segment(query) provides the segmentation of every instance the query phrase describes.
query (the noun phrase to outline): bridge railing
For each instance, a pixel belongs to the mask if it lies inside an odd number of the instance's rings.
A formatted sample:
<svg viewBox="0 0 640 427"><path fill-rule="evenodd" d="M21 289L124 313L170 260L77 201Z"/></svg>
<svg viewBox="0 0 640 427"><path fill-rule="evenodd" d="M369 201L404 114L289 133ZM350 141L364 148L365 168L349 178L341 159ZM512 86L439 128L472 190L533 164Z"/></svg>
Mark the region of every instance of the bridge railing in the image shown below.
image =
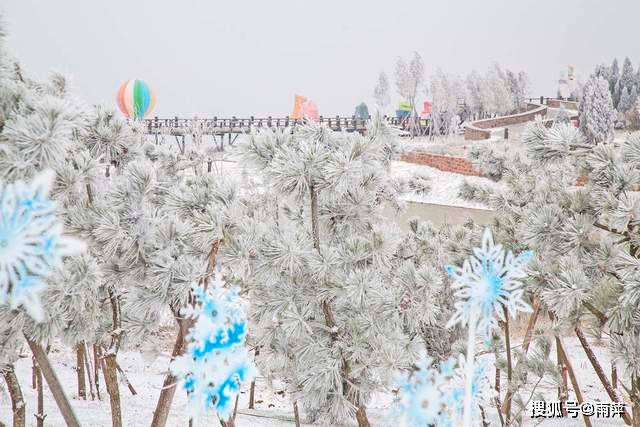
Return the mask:
<svg viewBox="0 0 640 427"><path fill-rule="evenodd" d="M235 130L240 131L250 130L256 128L280 128L295 127L304 124L307 120L295 119L288 117L260 117L238 118L234 116L230 118L220 118L216 117L201 119L197 118L189 119L185 119L177 117L171 118L161 118L157 117L146 119L142 119L149 133L153 133L167 129L174 129L184 131L195 129L209 132L218 130L227 132ZM320 116L318 122L325 123L331 128L335 130L343 130L352 131L365 129L368 119L357 118L355 115L350 117L344 116L326 117ZM390 125L400 125L401 121L397 118L384 116L384 118Z"/></svg>

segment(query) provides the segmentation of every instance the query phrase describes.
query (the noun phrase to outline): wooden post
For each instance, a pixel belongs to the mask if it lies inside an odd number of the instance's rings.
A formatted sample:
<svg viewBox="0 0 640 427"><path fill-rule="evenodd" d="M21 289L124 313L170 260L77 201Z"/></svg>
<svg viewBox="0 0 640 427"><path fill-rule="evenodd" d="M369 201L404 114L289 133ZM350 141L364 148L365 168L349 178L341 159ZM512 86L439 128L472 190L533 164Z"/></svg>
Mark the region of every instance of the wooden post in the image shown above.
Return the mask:
<svg viewBox="0 0 640 427"><path fill-rule="evenodd" d="M506 126L504 129L504 138L505 140L509 139L509 130Z"/></svg>

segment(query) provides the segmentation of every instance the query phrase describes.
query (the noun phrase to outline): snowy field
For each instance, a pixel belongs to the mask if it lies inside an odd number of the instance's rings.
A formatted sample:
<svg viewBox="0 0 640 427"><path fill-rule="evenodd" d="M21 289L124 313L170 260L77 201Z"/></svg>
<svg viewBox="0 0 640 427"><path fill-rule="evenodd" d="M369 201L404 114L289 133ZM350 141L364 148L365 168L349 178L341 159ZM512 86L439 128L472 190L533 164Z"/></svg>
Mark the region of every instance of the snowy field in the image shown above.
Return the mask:
<svg viewBox="0 0 640 427"><path fill-rule="evenodd" d="M412 193L408 193L402 197L404 200L421 203L427 203L478 209L487 209L486 205L477 202L464 200L458 196L459 189L464 181L474 184L481 185L496 189L502 188L502 184L493 181L487 178L471 176L467 176L443 171L427 166L414 164L400 161L396 161L392 163L391 170L393 175L402 177L408 179L413 175L418 174L429 178L431 182L431 190L428 194L420 195Z"/></svg>
<svg viewBox="0 0 640 427"><path fill-rule="evenodd" d="M124 425L132 427L145 427L149 426L163 379L169 364L168 354L162 354L153 361L144 358L140 353L122 352L117 358L139 395L132 396L125 386L121 385ZM255 410L248 410L248 391L242 391L238 406L237 427L269 427L294 425L292 405L288 398L277 386L271 387L261 378L257 382ZM564 343L573 363L585 399L589 401L610 401L603 389L576 338L565 338ZM102 383L102 401L80 400L73 394L71 401L83 426L92 427L106 427L111 426L108 397ZM36 393L31 387L31 359L26 357L28 353L25 348L24 357L17 364L17 375L23 387L27 406L26 411L29 426L35 426ZM69 351L59 351L54 347L50 356L55 369L68 390L75 390L76 377L72 355ZM397 425L386 415L393 400L392 393L377 395L368 409L373 426L388 427ZM175 395L174 402L167 425L171 427L186 426L188 422L185 412L186 395L179 389ZM46 426L63 427L64 422L45 386ZM571 427L584 425L582 419L533 420L527 413L524 425L561 426ZM10 425L10 403L7 395L3 393L0 397L0 422ZM603 367L609 366L605 342L590 341ZM540 383L540 388L547 400L556 400L557 390L550 381ZM597 427L620 426L625 424L620 420L593 419L593 425ZM487 414L493 425L499 425L495 408L487 408ZM201 426L214 426L219 424L215 418L208 418L201 421ZM570 399L576 398L570 390ZM164 346L170 347L171 343L167 341ZM555 349L550 354L555 355Z"/></svg>

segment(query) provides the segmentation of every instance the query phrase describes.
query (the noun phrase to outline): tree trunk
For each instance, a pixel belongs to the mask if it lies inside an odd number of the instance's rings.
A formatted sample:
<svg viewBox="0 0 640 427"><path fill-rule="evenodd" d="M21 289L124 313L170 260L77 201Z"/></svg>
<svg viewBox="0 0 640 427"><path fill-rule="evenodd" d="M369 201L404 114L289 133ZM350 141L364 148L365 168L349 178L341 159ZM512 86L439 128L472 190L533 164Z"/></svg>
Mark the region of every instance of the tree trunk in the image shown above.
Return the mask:
<svg viewBox="0 0 640 427"><path fill-rule="evenodd" d="M506 415L505 425L509 426L511 420L509 414L512 400L513 396L513 392L510 388L512 369L509 367L512 362L511 357L510 338L508 322L503 322L505 326L505 331L507 354L508 371L511 370L511 375L507 374L509 379L505 398L502 405L502 410ZM541 304L539 300L535 299L533 306L533 312L529 318L522 345L523 358L527 355L532 338L534 329L538 319L541 308ZM508 311L503 307L505 314L505 318L508 319ZM507 405L508 405L509 410L507 413ZM526 371L524 377L526 380Z"/></svg>
<svg viewBox="0 0 640 427"><path fill-rule="evenodd" d="M32 376L31 374L32 389L34 389L34 391L37 387L37 378L36 374L37 364L35 358L36 357L32 357Z"/></svg>
<svg viewBox="0 0 640 427"><path fill-rule="evenodd" d="M294 413L294 417L295 427L300 427L300 419L299 412L298 408L297 401L294 401L293 404Z"/></svg>
<svg viewBox="0 0 640 427"><path fill-rule="evenodd" d="M248 408L251 409L256 409L254 408L255 404L255 384L256 386L255 380L253 380L250 385L249 398L249 403Z"/></svg>
<svg viewBox="0 0 640 427"><path fill-rule="evenodd" d="M111 342L109 348L103 356L102 349L99 349L102 362L103 375L105 380L105 385L109 396L112 421L112 427L122 427L122 411L117 369L117 365L116 356L120 347L120 340L122 332L121 325L121 312L119 296L116 292L115 288L109 288L108 293L111 305L113 330L111 333Z"/></svg>
<svg viewBox="0 0 640 427"><path fill-rule="evenodd" d="M512 377L513 373L512 358L510 342L509 314L507 308L503 306L503 310L505 319L504 323L506 355L507 361L507 391L502 409L505 416L505 423L507 426L511 426L511 406L513 393L512 391Z"/></svg>
<svg viewBox="0 0 640 427"><path fill-rule="evenodd" d="M165 427L175 393L178 379L170 371L165 377L162 389L156 405L152 422L151 427ZM185 353L188 344L186 338L190 330L195 323L195 319L182 318L180 314L180 307L171 306L170 308L178 324L179 329L172 353L172 360ZM207 273L213 273L215 269L217 256L222 240L217 240L212 245L212 247L207 257ZM208 276L201 281L205 288L208 284ZM189 303L195 303L191 293L188 298Z"/></svg>
<svg viewBox="0 0 640 427"><path fill-rule="evenodd" d="M617 389L618 385L618 376L617 369L615 365L615 362L612 362L611 365L611 369L612 385L614 389Z"/></svg>
<svg viewBox="0 0 640 427"><path fill-rule="evenodd" d="M530 317L528 322L523 341L522 346L523 351L526 356L530 343L532 339L533 332L538 319L541 308L541 304L539 300L535 299L533 306L533 312Z"/></svg>
<svg viewBox="0 0 640 427"><path fill-rule="evenodd" d="M85 367L86 375L89 385L90 392L92 401L96 399L95 390L95 384L94 379L92 373L93 371L91 365L91 358L89 353L88 348L85 342L82 342L82 348L84 355Z"/></svg>
<svg viewBox="0 0 640 427"><path fill-rule="evenodd" d="M568 371L567 367L561 352L562 352L561 348L558 344L557 337L556 338L556 344L557 362L561 380L558 389L558 399L560 400L563 414L563 416L567 417L566 408L566 402L568 398L568 381L567 377Z"/></svg>
<svg viewBox="0 0 640 427"><path fill-rule="evenodd" d="M237 413L238 406L239 400L239 394L237 394L236 397L234 405L233 415L232 416L232 420L235 422L236 417Z"/></svg>
<svg viewBox="0 0 640 427"><path fill-rule="evenodd" d="M12 364L6 367L2 372L7 385L7 389L11 398L12 414L12 423L13 427L25 427L26 423L26 410L25 403L19 382L14 369L14 365Z"/></svg>
<svg viewBox="0 0 640 427"><path fill-rule="evenodd" d="M578 383L577 378L574 371L570 361L565 352L560 338L556 336L555 339L557 348L558 348L564 364L566 366L568 374L572 384L576 398L581 405L584 400L582 393ZM586 427L592 427L592 425L589 417L583 414L583 417ZM549 313L552 319L553 320L552 314Z"/></svg>
<svg viewBox="0 0 640 427"><path fill-rule="evenodd" d="M601 365L597 359L587 340L579 326L575 326L574 331L580 342L590 362L611 400L615 402L621 402L621 401L615 390L611 385ZM627 425L631 425L631 418L626 410L623 415L624 420Z"/></svg>
<svg viewBox="0 0 640 427"><path fill-rule="evenodd" d="M112 353L104 356L103 374L104 374L106 388L109 395L112 421L112 427L122 427L122 414L121 403L117 373L116 355Z"/></svg>
<svg viewBox="0 0 640 427"><path fill-rule="evenodd" d="M44 427L44 422L46 415L44 411L43 380L42 373L39 367L36 366L37 403L37 413L35 414L36 422L36 427Z"/></svg>
<svg viewBox="0 0 640 427"><path fill-rule="evenodd" d="M100 385L99 377L100 365L100 360L98 354L99 354L98 345L94 344L93 347L93 351L94 373L93 371L95 385L96 389L96 392L98 400L101 400Z"/></svg>
<svg viewBox="0 0 640 427"><path fill-rule="evenodd" d="M68 427L81 427L70 404L56 375L50 364L47 356L45 352L39 344L27 338L27 341L32 352L44 377L60 411Z"/></svg>
<svg viewBox="0 0 640 427"><path fill-rule="evenodd" d="M640 427L640 378L632 374L631 381L631 391L630 396L632 403L633 427Z"/></svg>
<svg viewBox="0 0 640 427"><path fill-rule="evenodd" d="M343 387L343 394L352 405L356 408L356 418L359 427L370 427L365 407L360 401L358 390L351 390L355 383L350 377L350 367L349 363L340 350L341 364L341 372ZM312 235L315 249L320 253L319 217L318 208L318 195L313 183L309 183L309 187L311 203ZM337 340L337 326L329 301L322 301L322 308L325 321L325 325L329 328L332 344Z"/></svg>
<svg viewBox="0 0 640 427"><path fill-rule="evenodd" d="M254 409L255 401L255 388L256 384L255 379L251 382L249 394L249 409ZM255 352L255 356L253 357L257 358L259 355L259 347L256 347Z"/></svg>
<svg viewBox="0 0 640 427"><path fill-rule="evenodd" d="M83 400L87 399L86 391L85 370L85 360L84 356L85 354L83 345L81 343L76 345L75 349L76 351L76 364L77 382L77 386L78 398Z"/></svg>
<svg viewBox="0 0 640 427"><path fill-rule="evenodd" d="M177 378L172 373L168 373L165 378L159 398L155 409L151 427L165 427L176 389ZM186 319L183 320L178 320L179 328L178 332L172 353L172 360L185 353L186 347L185 335L192 325L186 323L193 323Z"/></svg>

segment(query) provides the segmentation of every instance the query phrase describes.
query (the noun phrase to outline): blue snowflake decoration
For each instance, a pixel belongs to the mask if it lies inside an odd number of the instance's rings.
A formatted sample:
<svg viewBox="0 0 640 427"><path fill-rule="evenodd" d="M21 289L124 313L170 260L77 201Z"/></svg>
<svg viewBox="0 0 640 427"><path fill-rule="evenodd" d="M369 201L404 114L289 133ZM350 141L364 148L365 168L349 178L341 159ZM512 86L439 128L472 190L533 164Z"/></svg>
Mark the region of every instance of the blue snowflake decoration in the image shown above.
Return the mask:
<svg viewBox="0 0 640 427"><path fill-rule="evenodd" d="M475 360L472 382L472 417L475 419L481 419L480 406L488 406L494 395L494 390L492 389L488 374L489 368L486 358L479 361ZM445 393L445 398L447 406L451 412L453 419L462 419L463 413L463 406L466 374L465 373L466 361L464 356L460 354L457 366L454 374Z"/></svg>
<svg viewBox="0 0 640 427"><path fill-rule="evenodd" d="M437 368L432 366L433 360L424 354L418 365L418 369L399 382L399 388L400 394L398 404L391 415L403 426L420 426L435 425L439 427L451 427L459 425L462 417L465 377L465 363L464 356L460 356L458 363L452 358L441 363ZM476 367L473 378L473 405L479 415L479 407L489 404L493 392L488 378L486 365L483 363Z"/></svg>
<svg viewBox="0 0 640 427"><path fill-rule="evenodd" d="M174 361L171 366L173 373L182 380L183 388L187 391L189 412L192 417L196 418L206 413L215 413L223 420L227 420L232 416L235 398L238 394L242 385L251 381L257 372L249 356L246 346L246 318L237 289L224 288L222 283L218 277L207 291L198 286L192 287L198 303L193 307L189 306L183 311L186 317L197 318L187 338L189 342L186 353Z"/></svg>
<svg viewBox="0 0 640 427"><path fill-rule="evenodd" d="M455 304L456 311L448 323L448 328L457 324L467 325L473 315L476 319L478 332L488 341L491 336L491 331L499 324L494 316L495 312L501 320L505 320L501 305L505 306L510 314L515 317L517 312L532 312L531 308L523 299L522 283L518 280L526 277L526 265L533 255L532 251L526 251L515 257L510 251L506 253L501 245L494 244L491 232L487 227L483 235L481 247L473 250L474 255L464 262L462 268L449 265L444 268L454 281L452 287L456 290L455 294L458 300Z"/></svg>
<svg viewBox="0 0 640 427"><path fill-rule="evenodd" d="M0 304L7 304L13 309L21 307L36 321L43 321L44 315L38 294L46 287L46 279L53 271L61 266L63 257L75 254L83 250L84 246L80 241L64 235L62 225L56 220L56 204L48 198L55 174L49 170L38 175L29 183L19 181L11 184L0 184Z"/></svg>

